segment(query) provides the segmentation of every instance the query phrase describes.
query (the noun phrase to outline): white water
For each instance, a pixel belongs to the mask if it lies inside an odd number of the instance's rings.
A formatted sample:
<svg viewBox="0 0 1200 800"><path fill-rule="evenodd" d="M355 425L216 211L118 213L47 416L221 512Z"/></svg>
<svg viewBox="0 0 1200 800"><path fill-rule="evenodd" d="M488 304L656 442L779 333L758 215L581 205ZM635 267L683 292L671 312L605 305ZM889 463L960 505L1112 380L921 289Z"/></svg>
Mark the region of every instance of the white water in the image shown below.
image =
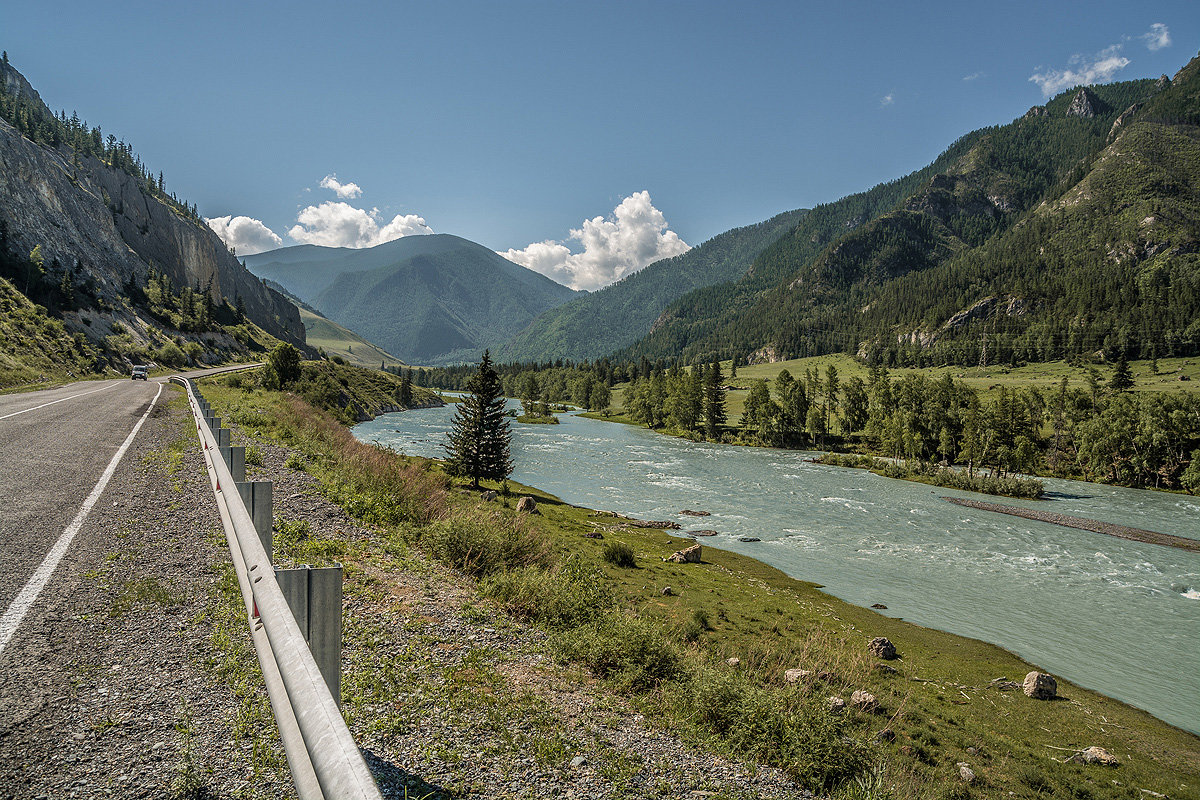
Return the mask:
<svg viewBox="0 0 1200 800"><path fill-rule="evenodd" d="M672 519L687 529L714 529L721 534L702 543L750 555L799 579L821 583L830 594L859 605L886 604L886 614L1000 645L1053 673L1139 707L1179 727L1200 733L1200 554L956 506L939 499L942 495L981 496L876 476L869 472L808 463L811 453L693 443L629 426L563 415L561 425L513 425L514 480L544 489L575 505L617 511L646 519ZM1045 480L1049 501L999 501L1200 539L1200 499L1072 481ZM441 457L453 407L388 414L353 429L356 436L414 455ZM710 511L709 518L678 516L681 509ZM739 543L738 536L757 536L762 542Z"/></svg>

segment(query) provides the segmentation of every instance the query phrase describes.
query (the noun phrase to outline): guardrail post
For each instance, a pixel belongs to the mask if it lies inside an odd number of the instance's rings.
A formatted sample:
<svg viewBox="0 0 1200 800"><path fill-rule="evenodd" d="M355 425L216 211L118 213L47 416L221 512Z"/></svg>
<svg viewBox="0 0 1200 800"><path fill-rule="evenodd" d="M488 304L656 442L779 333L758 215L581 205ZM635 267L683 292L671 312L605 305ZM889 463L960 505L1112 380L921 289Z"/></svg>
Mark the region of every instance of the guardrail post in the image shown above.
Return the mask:
<svg viewBox="0 0 1200 800"><path fill-rule="evenodd" d="M231 430L227 428L218 428L213 431L218 445L218 449L230 447L230 440Z"/></svg>
<svg viewBox="0 0 1200 800"><path fill-rule="evenodd" d="M336 703L341 707L341 695L340 691L342 587L343 567L339 564L332 567L314 568L307 565L291 569L276 569L276 578L284 596Z"/></svg>
<svg viewBox="0 0 1200 800"><path fill-rule="evenodd" d="M231 474L235 482L245 482L245 446L219 446L219 451L226 464L229 468Z"/></svg>
<svg viewBox="0 0 1200 800"><path fill-rule="evenodd" d="M221 428L222 418L214 416L206 416L206 421L211 429L214 433Z"/></svg>
<svg viewBox="0 0 1200 800"><path fill-rule="evenodd" d="M273 538L272 534L273 518L272 500L273 490L273 483L269 481L236 482L237 489L250 515L268 558L273 560Z"/></svg>

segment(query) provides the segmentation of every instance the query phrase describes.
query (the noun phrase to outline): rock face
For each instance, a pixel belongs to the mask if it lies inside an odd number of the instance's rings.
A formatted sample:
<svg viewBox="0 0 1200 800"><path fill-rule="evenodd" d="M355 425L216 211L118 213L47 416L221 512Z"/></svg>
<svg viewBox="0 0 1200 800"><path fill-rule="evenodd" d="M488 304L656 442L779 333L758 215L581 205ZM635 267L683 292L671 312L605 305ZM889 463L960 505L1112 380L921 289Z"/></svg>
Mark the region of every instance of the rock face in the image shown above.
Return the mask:
<svg viewBox="0 0 1200 800"><path fill-rule="evenodd" d="M1025 695L1038 700L1054 700L1057 696L1057 687L1056 680L1048 674L1035 671L1031 671L1026 676L1023 683L1023 691Z"/></svg>
<svg viewBox="0 0 1200 800"><path fill-rule="evenodd" d="M1039 117L1045 117L1049 116L1049 113L1045 106L1033 106L1023 115L1022 119L1027 119Z"/></svg>
<svg viewBox="0 0 1200 800"><path fill-rule="evenodd" d="M8 226L13 251L26 253L40 244L48 264L55 260L64 265L77 265L94 281L100 297L117 298L131 279L144 283L151 266L169 276L176 286L208 286L215 303L225 299L232 307L241 296L248 316L265 330L280 338L303 346L304 328L297 308L248 272L205 223L185 217L165 202L143 191L137 178L91 157L82 158L75 168L69 147L55 150L32 143L8 123L0 120L0 214ZM34 99L39 99L24 77L9 65L0 64L0 75L6 87Z"/></svg>
<svg viewBox="0 0 1200 800"><path fill-rule="evenodd" d="M1066 116L1071 117L1093 118L1097 115L1098 111L1099 102L1095 95L1085 87L1081 87L1077 94L1074 96L1066 112Z"/></svg>
<svg viewBox="0 0 1200 800"><path fill-rule="evenodd" d="M674 553L664 560L675 563L701 563L702 546L698 543Z"/></svg>
<svg viewBox="0 0 1200 800"><path fill-rule="evenodd" d="M518 512L535 514L538 513L536 501L533 497L528 496L524 496L519 499L516 509Z"/></svg>
<svg viewBox="0 0 1200 800"><path fill-rule="evenodd" d="M1111 127L1106 140L1109 143L1115 140L1117 136L1121 131L1144 105L1144 103L1135 103L1119 115Z"/></svg>
<svg viewBox="0 0 1200 800"><path fill-rule="evenodd" d="M869 642L868 649L871 654L879 658L886 660L896 659L897 655L894 645L885 637L876 637Z"/></svg>

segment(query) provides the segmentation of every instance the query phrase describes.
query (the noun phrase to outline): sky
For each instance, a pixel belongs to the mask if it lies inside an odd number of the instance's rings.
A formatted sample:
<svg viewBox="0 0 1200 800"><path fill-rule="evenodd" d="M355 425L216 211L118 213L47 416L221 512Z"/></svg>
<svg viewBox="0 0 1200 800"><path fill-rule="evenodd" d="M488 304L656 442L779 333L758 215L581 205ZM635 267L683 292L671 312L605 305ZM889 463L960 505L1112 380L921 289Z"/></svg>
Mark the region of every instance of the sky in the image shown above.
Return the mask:
<svg viewBox="0 0 1200 800"><path fill-rule="evenodd" d="M382 2L98 3L17 1L0 16L0 44L53 110L66 109L126 141L241 254L305 243L363 248L407 234L450 233L470 239L570 286L592 290L727 230L844 196L921 168L963 134L985 125L1004 124L1073 85L1173 74L1200 50L1200 2L991 3L935 2L525 2Z"/></svg>

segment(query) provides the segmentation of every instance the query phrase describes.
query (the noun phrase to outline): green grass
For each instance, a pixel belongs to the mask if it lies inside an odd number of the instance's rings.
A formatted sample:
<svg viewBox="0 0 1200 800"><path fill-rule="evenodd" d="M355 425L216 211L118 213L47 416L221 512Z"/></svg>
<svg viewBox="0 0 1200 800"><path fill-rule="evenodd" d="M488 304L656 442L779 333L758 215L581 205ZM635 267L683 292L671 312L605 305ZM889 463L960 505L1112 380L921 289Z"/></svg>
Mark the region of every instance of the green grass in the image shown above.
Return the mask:
<svg viewBox="0 0 1200 800"><path fill-rule="evenodd" d="M482 577L472 614L494 607L550 630L549 651L567 666L584 664L653 721L700 747L738 758L758 758L778 765L815 787L852 789L875 778L868 765L884 763L880 780L899 798L940 798L956 786L956 762L968 762L979 778L965 796L1132 798L1143 788L1175 798L1200 798L1200 740L1133 708L1059 680L1060 702L1039 702L992 686L995 677L1019 681L1033 666L993 645L914 625L845 603L753 559L706 547L700 564L672 564L662 559L691 542L657 530L628 528L533 488L511 484L512 491L536 498L540 514L517 520L498 503L482 505L494 527L509 528L492 541L470 521L481 506L477 496L436 489L446 485L438 464L352 443L329 422L278 394L216 387L204 390L224 418L245 421L247 430L303 452L325 492L365 524L378 527L371 541L347 540L342 555L351 602L346 620L348 716L375 730L403 731L414 714L484 710L496 728L537 710L535 701L498 702L508 685L489 654L435 682L418 672L424 639L411 641L411 657L375 657L388 632L375 627L368 609L389 595L389 573L427 570L414 547ZM831 722L821 709L826 696L848 697L857 688L876 694L884 714L853 713ZM1061 763L1062 749L1102 746L1123 759L1116 770ZM891 638L902 658L883 671L865 650L874 635ZM795 686L784 684L783 673L794 666L829 674ZM603 553L616 547L629 548L639 568L612 564ZM562 745L547 734L536 744L553 760ZM874 743L874 735L885 726L897 734L893 742ZM419 698L406 708L388 711L395 696ZM723 662L731 656L741 660L735 674ZM451 747L441 758L472 757ZM426 594L436 598L439 585L431 577ZM532 749L531 741L512 742L505 747ZM542 708L547 728L553 729L553 714ZM604 540L587 538L600 524ZM422 633L437 641L434 627Z"/></svg>
<svg viewBox="0 0 1200 800"><path fill-rule="evenodd" d="M299 305L301 319L305 327L307 345L324 350L329 357L336 355L357 366L378 369L381 364L389 367L405 366L405 363L381 348L342 326Z"/></svg>

